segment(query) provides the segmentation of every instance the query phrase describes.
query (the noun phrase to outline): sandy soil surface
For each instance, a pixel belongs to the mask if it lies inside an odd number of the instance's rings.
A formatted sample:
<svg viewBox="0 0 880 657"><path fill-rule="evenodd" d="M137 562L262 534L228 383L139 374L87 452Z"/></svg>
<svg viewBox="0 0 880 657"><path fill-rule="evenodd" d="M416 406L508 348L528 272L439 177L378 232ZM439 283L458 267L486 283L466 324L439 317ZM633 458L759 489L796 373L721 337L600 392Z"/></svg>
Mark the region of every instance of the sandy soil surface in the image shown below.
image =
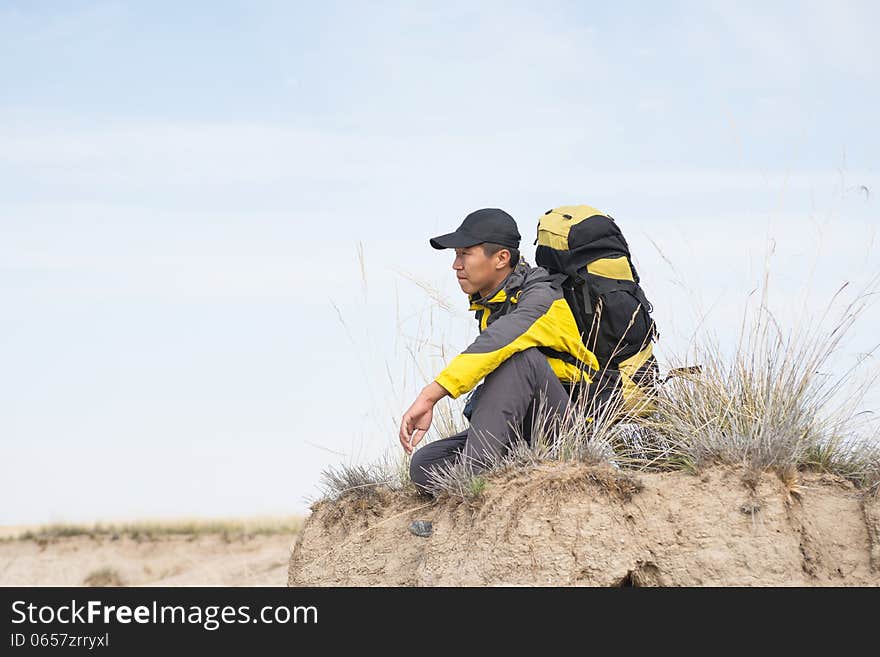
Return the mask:
<svg viewBox="0 0 880 657"><path fill-rule="evenodd" d="M0 542L0 585L11 586L78 586L89 582L98 585L158 585L285 586L287 579L287 567L295 536L283 534L225 539L221 536L208 534L196 536L166 536L150 539L144 539L77 536L46 541L10 540Z"/></svg>
<svg viewBox="0 0 880 657"><path fill-rule="evenodd" d="M546 464L530 470L511 470L493 475L481 497L471 504L449 498L428 504L413 494L376 490L370 495L317 503L299 535L291 558L289 584L300 586L393 586L576 585L599 586L880 586L880 499L861 496L849 482L832 475L803 473L795 480L785 480L770 472L756 479L733 467L715 467L695 475L682 472L628 474L576 464ZM433 534L426 538L413 535L407 529L415 518L433 521Z"/></svg>

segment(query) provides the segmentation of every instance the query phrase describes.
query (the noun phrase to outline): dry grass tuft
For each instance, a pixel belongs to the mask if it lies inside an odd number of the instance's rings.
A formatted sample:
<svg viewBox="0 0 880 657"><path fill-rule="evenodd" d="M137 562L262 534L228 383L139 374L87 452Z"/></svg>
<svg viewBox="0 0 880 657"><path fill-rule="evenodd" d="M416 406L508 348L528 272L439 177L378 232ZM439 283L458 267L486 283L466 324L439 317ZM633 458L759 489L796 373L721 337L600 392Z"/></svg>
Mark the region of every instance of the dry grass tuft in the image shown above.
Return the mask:
<svg viewBox="0 0 880 657"><path fill-rule="evenodd" d="M795 466L792 464L777 472L780 479L783 484L786 496L786 503L791 504L796 500L801 500L804 490L801 481L800 474Z"/></svg>
<svg viewBox="0 0 880 657"><path fill-rule="evenodd" d="M90 573L83 581L83 585L95 587L113 587L124 586L125 583L119 573L115 569L108 567L104 567Z"/></svg>
<svg viewBox="0 0 880 657"><path fill-rule="evenodd" d="M403 470L400 466L400 461L387 459L371 465L354 465L344 464L326 468L321 475L321 481L322 499L335 501L343 497L350 499L371 499L380 496L383 489L399 490L403 487L406 480L402 478Z"/></svg>
<svg viewBox="0 0 880 657"><path fill-rule="evenodd" d="M708 341L694 351L704 369L699 376L676 377L661 387L656 398L657 411L640 424L655 438L659 452L699 464L718 462L739 465L757 473L772 470L786 474L803 467L842 474L861 486L869 485L878 460L877 438L857 437L862 419L854 409L877 379L878 371L854 388L852 369L835 378L820 374L831 369L842 340L865 308L877 285L877 278L844 309L841 317L828 328L823 322L801 321L796 329L783 332L766 306L760 306L750 324L743 320L742 338L732 357L726 359L720 346ZM821 318L825 320L841 288Z"/></svg>

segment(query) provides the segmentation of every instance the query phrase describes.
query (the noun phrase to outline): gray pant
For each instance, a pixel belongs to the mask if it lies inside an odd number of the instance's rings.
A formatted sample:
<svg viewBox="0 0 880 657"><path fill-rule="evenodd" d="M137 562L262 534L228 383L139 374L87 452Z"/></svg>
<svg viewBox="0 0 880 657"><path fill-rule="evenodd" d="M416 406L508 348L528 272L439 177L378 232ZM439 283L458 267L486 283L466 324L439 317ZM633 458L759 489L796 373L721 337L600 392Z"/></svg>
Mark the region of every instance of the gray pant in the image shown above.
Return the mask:
<svg viewBox="0 0 880 657"><path fill-rule="evenodd" d="M430 494L428 472L433 467L461 458L475 473L483 470L505 452L516 436L513 427L519 427L522 437L530 443L534 416L542 398L549 413L559 416L569 404L569 394L554 373L544 355L535 348L529 348L510 357L486 377L484 382L474 393L472 400L473 409L470 418L470 428L458 434L427 444L413 452L410 468L410 477L420 492Z"/></svg>

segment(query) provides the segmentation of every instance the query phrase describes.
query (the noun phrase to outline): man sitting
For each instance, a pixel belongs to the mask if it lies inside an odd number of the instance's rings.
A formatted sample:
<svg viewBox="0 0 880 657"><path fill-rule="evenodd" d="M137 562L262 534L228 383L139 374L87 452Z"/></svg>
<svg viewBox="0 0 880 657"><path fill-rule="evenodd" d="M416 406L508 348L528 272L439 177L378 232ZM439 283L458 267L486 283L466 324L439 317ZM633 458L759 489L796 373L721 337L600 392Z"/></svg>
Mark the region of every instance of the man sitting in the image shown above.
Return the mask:
<svg viewBox="0 0 880 657"><path fill-rule="evenodd" d="M459 458L475 473L490 467L508 449L518 430L531 443L531 425L539 402L552 417L558 417L567 407L576 383L590 384L592 374L600 368L596 356L584 346L573 315L557 282L541 267L531 267L519 255L520 234L513 218L501 209L482 209L469 214L456 231L429 240L434 249L455 249L453 267L462 291L468 295L481 331L476 340L423 389L403 416L398 437L407 454L411 454L410 477L420 492L431 494L430 469ZM465 413L471 423L467 431L432 442L413 452L431 425L434 404L447 395L456 398L470 391L482 380L486 379L472 395Z"/></svg>

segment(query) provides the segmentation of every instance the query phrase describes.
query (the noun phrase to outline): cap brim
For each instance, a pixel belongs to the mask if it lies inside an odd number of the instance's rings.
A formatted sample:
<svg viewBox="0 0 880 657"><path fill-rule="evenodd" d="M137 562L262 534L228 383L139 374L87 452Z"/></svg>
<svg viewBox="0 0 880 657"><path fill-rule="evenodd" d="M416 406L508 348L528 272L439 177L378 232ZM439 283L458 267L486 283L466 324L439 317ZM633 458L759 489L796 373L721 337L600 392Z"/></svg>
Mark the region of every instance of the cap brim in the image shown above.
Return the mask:
<svg viewBox="0 0 880 657"><path fill-rule="evenodd" d="M451 233L430 239L430 245L436 249L459 248L464 248L476 245L484 241L460 231L456 231Z"/></svg>

